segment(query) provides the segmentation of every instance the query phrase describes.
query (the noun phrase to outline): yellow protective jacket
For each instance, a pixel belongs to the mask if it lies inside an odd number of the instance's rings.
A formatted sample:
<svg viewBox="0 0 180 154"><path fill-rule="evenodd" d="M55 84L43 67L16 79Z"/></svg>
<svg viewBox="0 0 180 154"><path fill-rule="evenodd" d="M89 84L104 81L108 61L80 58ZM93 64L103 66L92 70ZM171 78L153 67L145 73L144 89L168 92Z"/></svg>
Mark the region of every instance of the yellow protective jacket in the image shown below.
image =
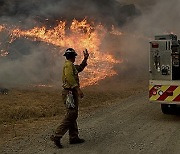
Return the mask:
<svg viewBox="0 0 180 154"><path fill-rule="evenodd" d="M84 69L87 65L87 61L85 60L84 59L80 65L74 65L71 61L67 60L66 59L63 69L62 79L63 85L61 86L65 89L72 89L78 86L80 86L78 73L84 70Z"/></svg>

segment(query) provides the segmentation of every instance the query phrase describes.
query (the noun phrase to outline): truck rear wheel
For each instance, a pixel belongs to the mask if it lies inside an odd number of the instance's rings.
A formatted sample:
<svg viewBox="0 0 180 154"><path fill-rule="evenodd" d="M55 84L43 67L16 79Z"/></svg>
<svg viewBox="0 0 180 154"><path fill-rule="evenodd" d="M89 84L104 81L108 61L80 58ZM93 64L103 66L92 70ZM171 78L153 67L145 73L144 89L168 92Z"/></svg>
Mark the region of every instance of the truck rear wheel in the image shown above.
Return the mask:
<svg viewBox="0 0 180 154"><path fill-rule="evenodd" d="M176 112L176 105L174 104L161 104L161 109L164 114L175 114Z"/></svg>

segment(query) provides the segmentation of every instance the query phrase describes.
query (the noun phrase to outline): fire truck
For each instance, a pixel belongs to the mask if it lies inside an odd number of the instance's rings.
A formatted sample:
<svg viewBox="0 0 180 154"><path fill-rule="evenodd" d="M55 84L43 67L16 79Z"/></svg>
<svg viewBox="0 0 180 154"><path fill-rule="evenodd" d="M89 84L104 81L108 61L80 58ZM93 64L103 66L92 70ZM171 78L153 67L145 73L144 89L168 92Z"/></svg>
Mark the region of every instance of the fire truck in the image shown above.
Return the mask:
<svg viewBox="0 0 180 154"><path fill-rule="evenodd" d="M170 35L161 35L155 36L155 39L150 42L150 46L149 65L149 73L150 77L149 84L149 98L150 102L155 102L161 104L161 109L164 114L172 114L176 112L179 107L180 103L180 40L178 40L176 35L172 34L168 34Z"/></svg>

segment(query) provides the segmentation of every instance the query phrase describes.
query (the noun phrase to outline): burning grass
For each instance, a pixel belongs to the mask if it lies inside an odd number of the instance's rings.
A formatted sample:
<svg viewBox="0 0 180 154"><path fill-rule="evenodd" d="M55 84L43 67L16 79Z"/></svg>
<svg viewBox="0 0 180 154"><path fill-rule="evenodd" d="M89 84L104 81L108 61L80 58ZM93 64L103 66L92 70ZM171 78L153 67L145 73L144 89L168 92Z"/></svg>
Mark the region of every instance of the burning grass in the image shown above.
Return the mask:
<svg viewBox="0 0 180 154"><path fill-rule="evenodd" d="M57 21L57 25L54 27L48 27L44 26L40 27L36 26L31 29L24 29L17 27L7 28L0 25L0 31L5 30L9 35L9 44L12 44L16 39L20 38L24 38L28 39L32 41L40 41L46 43L48 46L49 44L60 49L52 53L54 57L61 56L65 49L71 47L75 49L78 53L79 57L78 61L80 62L80 58L82 58L82 51L88 48L89 54L90 52L90 57L88 61L88 66L82 74L83 78L82 79L82 85L87 86L96 84L97 82L106 78L106 77L110 77L115 75L118 73L114 69L114 65L122 63L124 59L116 59L113 55L111 50L102 49L103 44L102 43L108 35L119 35L123 34L113 27L111 32L101 24L96 25L92 22L88 21L85 19L81 21L74 19L69 27L65 21ZM5 49L0 55L3 57L8 56L8 53Z"/></svg>

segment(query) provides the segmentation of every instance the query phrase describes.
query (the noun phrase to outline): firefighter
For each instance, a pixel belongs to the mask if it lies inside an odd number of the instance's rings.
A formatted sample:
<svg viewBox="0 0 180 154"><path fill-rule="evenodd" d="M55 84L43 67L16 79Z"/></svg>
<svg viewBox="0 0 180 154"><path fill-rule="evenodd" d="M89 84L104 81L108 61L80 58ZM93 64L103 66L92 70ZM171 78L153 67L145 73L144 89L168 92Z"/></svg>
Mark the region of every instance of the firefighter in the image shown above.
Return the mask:
<svg viewBox="0 0 180 154"><path fill-rule="evenodd" d="M64 103L66 107L66 114L62 122L57 128L55 132L55 135L51 136L51 140L54 141L55 145L60 148L62 148L61 139L66 132L69 131L69 143L71 144L75 144L82 143L86 140L83 139L80 139L78 135L78 128L76 120L77 120L78 114L78 102L79 97L83 99L84 95L80 88L78 73L83 71L86 66L87 66L87 62L89 55L87 48L84 52L83 50L84 56L84 58L81 64L79 65L74 65L74 64L77 54L74 49L70 48L69 48L65 51L64 55L66 58L66 60L63 68L62 81L63 83L62 88L63 86L62 94L62 98ZM71 103L69 107L69 105L67 105L67 98L69 95L67 94L72 94L72 96L73 100L69 103Z"/></svg>

